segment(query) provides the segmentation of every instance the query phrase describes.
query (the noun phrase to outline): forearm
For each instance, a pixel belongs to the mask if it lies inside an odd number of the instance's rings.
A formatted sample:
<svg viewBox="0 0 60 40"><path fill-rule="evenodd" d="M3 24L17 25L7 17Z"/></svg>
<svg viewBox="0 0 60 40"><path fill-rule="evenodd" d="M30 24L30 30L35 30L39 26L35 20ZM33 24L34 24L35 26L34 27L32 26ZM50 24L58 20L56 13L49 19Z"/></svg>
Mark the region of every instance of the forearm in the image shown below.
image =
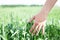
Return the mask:
<svg viewBox="0 0 60 40"><path fill-rule="evenodd" d="M42 14L40 15L44 16L42 15L47 16L50 11L53 7L57 0L47 0L45 4L39 14Z"/></svg>

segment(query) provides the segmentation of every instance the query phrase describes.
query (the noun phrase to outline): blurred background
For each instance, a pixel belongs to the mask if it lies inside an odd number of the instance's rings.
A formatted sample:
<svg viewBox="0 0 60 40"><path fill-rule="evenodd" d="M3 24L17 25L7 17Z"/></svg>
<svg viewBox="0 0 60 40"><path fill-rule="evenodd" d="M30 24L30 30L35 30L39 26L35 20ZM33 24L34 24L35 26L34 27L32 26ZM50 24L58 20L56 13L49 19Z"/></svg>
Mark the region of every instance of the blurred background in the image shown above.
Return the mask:
<svg viewBox="0 0 60 40"><path fill-rule="evenodd" d="M29 27L31 27L32 26L32 23L30 25L27 22L28 19L32 18L34 15L38 14L43 6L45 4L46 0L0 0L0 40L25 40L26 39L26 40L37 40L38 38L39 40L46 39L46 40L49 39L49 40L60 40L60 0L57 1L55 5L49 13L47 18L47 25L46 26L48 26L46 27L46 33L44 39L43 36L41 35L43 33L39 34L39 36L37 37L37 36L31 36L28 31L29 31ZM27 28L28 30L26 30ZM25 28L25 27L27 27ZM28 24L28 25L27 24ZM26 26L27 25L27 26ZM27 33L26 32L27 32ZM25 35L26 34L26 35Z"/></svg>
<svg viewBox="0 0 60 40"><path fill-rule="evenodd" d="M46 1L47 0L0 0L0 17L1 21L4 20L4 22L10 22L8 21L10 18L10 14L13 14L13 16L15 19L17 15L19 18L20 20L20 18L27 19L31 18L31 17L39 12L40 12L41 8L42 8ZM59 15L60 11L60 0L58 0L53 8L50 12L48 16L49 21L51 19L56 19L56 20L60 19L60 13Z"/></svg>

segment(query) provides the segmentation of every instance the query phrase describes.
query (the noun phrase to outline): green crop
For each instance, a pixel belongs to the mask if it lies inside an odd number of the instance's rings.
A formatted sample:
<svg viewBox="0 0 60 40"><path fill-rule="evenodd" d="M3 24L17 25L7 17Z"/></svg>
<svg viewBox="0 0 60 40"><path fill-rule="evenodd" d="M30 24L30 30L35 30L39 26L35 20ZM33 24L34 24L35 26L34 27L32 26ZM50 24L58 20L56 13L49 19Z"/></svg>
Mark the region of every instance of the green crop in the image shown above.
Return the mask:
<svg viewBox="0 0 60 40"><path fill-rule="evenodd" d="M22 21L21 23L23 24L19 24L20 23L18 22L14 22L16 24L9 23L10 24L5 25L5 26L2 24L0 24L1 29L0 27L1 32L0 35L1 40L46 40L44 39L51 40L60 40L60 30L57 25L52 24L48 25L46 25L46 29L44 37L40 31L38 36L34 35L33 37L30 32L29 34L29 31L32 25L33 25L33 21L32 23L27 23L26 21L24 22ZM18 23L18 24L17 26L16 23Z"/></svg>
<svg viewBox="0 0 60 40"><path fill-rule="evenodd" d="M15 22L14 20L12 14L11 17L11 22L5 25L3 24L5 23L0 23L0 39L3 40L60 40L60 27L58 23L55 24L52 20L51 22L53 23L51 24L46 23L46 29L45 27L46 31L45 29L45 35L42 35L42 29L39 33L38 36L34 35L34 36L30 33L29 32L29 31L33 24L33 22L29 23L28 24L27 20L23 19L24 20L20 19L18 22L18 17L17 17Z"/></svg>

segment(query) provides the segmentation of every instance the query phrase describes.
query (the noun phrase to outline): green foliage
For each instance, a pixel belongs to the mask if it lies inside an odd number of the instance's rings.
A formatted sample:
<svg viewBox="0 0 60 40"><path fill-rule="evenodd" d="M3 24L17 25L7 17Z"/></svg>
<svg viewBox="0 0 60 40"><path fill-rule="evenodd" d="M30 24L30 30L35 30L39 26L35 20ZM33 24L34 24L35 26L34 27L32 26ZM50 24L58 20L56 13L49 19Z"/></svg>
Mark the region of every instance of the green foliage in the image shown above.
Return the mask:
<svg viewBox="0 0 60 40"><path fill-rule="evenodd" d="M26 21L23 21L21 20L21 22L22 24L19 24L18 20L17 22L13 22L13 23L11 22L11 23L9 23L8 24L4 26L1 23L0 25L2 28L1 28L1 32L2 34L0 34L0 36L2 38L2 40L46 40L47 38L48 40L60 40L60 28L59 29L57 25L54 25L54 23L53 24L50 24L48 25L48 24L46 25L46 31L45 31L45 35L42 35L42 31L39 32L38 36L35 35L34 36L31 33L29 33L29 31L32 25L33 25L33 22L30 23L27 23ZM2 32L3 30L2 29L3 29L3 27L4 27L4 32L5 32L5 35L3 35L3 32ZM18 23L18 25L16 25L16 23ZM13 20L12 20L13 21ZM15 23L15 24L14 24ZM23 24L23 25L22 24Z"/></svg>
<svg viewBox="0 0 60 40"><path fill-rule="evenodd" d="M40 10L41 7L38 7L36 6L36 7L12 7L12 8L11 7L4 7L4 8L3 7L0 7L0 38L1 38L1 40L60 40L60 26L59 26L60 24L59 24L55 21L55 22L53 22L54 20L51 21L50 19L53 18L56 20L60 21L58 20L60 18L60 15L59 14L60 14L60 8L59 7L54 7L50 13L48 17L48 20L50 20L50 21L52 24L49 24L49 21L48 21L48 24L46 25L45 35L44 36L42 35L42 31L39 32L38 36L35 35L33 37L31 33L29 33L30 28L32 27L33 24L33 22L30 23L27 23L27 20L25 20L36 14L36 13L38 13L39 10ZM32 11L32 10L34 10ZM15 14L13 15L13 14ZM24 19L24 18L26 18ZM11 15L10 14L11 14ZM10 16L9 15L10 15ZM56 24L55 23L56 23Z"/></svg>

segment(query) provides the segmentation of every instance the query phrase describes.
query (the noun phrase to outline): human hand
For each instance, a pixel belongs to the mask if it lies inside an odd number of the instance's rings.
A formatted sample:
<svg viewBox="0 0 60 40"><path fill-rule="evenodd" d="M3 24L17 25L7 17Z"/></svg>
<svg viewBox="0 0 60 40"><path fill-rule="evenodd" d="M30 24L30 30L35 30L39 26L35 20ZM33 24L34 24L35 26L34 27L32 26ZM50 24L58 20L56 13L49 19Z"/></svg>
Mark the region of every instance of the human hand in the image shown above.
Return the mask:
<svg viewBox="0 0 60 40"><path fill-rule="evenodd" d="M33 20L34 20L34 23L29 32L33 34L33 35L36 34L37 36L39 32L42 28L42 33L44 36L45 28L46 18L47 17L41 14L38 14L35 16L31 19L30 19L29 23L30 22Z"/></svg>

